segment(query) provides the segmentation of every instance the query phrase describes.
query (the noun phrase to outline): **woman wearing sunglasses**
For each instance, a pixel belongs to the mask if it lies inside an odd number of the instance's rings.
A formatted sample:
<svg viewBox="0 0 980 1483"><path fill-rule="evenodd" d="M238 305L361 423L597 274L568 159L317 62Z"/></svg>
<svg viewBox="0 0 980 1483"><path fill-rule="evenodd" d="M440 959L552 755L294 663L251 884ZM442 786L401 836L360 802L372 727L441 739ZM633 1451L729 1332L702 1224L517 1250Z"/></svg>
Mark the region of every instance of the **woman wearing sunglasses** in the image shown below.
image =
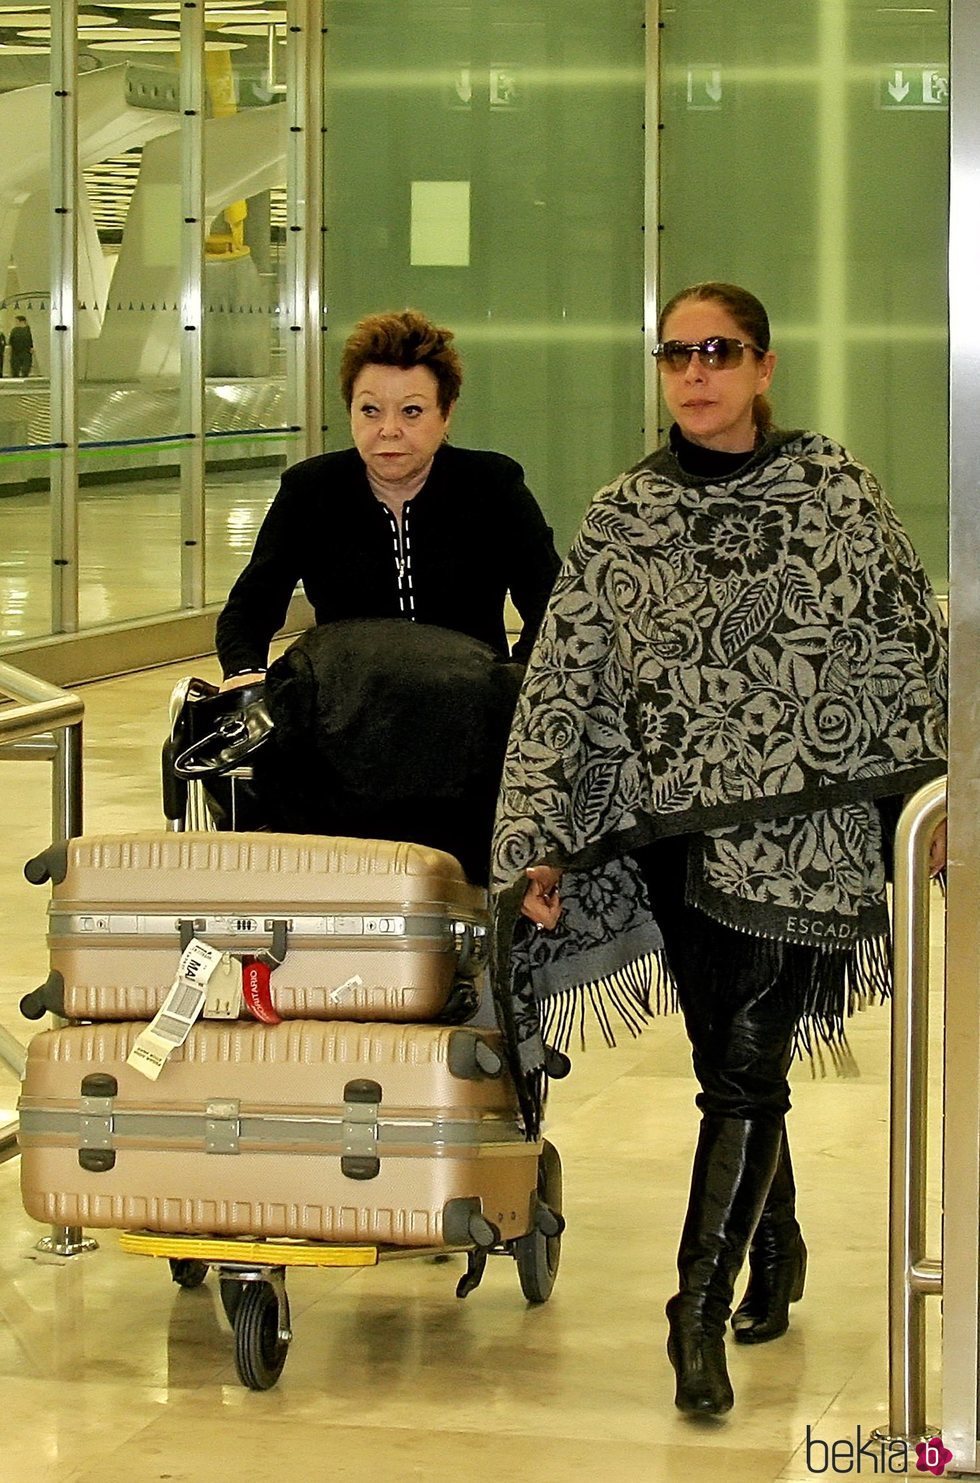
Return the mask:
<svg viewBox="0 0 980 1483"><path fill-rule="evenodd" d="M665 997L664 969L686 1018L702 1116L678 1258L680 1289L668 1304L668 1355L676 1373L676 1405L686 1413L718 1416L734 1404L723 1343L730 1317L737 1341L760 1344L786 1331L789 1304L802 1295L807 1253L795 1214L795 1190L784 1121L789 1105L788 1069L794 1052L821 1042L835 1062L848 1059L843 1021L853 1004L888 992L885 842L879 805L916 789L945 767L945 649L942 621L920 564L873 476L841 446L819 434L775 429L766 397L775 365L766 310L754 296L733 284L703 283L676 294L661 314L655 352L672 424L666 444L597 495L560 574L523 684L504 773L494 841L496 993L528 1128L536 1129L548 1076L568 1071L564 1050L593 1007L610 1042L612 1008L633 1031ZM748 1253L749 1287L732 1317L734 1286ZM944 843L936 838L932 863L942 867Z"/></svg>

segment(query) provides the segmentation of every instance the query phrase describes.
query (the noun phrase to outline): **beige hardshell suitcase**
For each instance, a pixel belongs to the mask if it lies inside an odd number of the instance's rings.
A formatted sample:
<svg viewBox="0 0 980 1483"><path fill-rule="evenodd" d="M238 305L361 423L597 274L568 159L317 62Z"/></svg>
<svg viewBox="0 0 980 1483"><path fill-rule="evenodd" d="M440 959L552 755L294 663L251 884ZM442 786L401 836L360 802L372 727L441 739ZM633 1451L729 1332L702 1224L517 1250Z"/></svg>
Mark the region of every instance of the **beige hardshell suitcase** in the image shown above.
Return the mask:
<svg viewBox="0 0 980 1483"><path fill-rule="evenodd" d="M193 936L242 958L267 953L282 959L270 979L272 1007L279 1018L421 1021L440 1015L454 991L465 994L480 970L486 917L485 892L467 882L453 856L413 843L283 834L157 831L72 839L46 851L26 867L30 880L52 882L49 924L50 975L46 983L22 1001L22 1011L31 1019L50 1011L70 1020L150 1020L160 1007L174 979L182 947Z"/></svg>
<svg viewBox="0 0 980 1483"><path fill-rule="evenodd" d="M520 1237L534 1227L540 1144L525 1142L497 1033L461 1027L298 1021L272 1026L240 1022L197 1025L154 1083L126 1063L141 1024L81 1024L37 1034L31 1042L19 1110L22 1188L25 1208L37 1221L59 1225L384 1243L405 1247L456 1246Z"/></svg>

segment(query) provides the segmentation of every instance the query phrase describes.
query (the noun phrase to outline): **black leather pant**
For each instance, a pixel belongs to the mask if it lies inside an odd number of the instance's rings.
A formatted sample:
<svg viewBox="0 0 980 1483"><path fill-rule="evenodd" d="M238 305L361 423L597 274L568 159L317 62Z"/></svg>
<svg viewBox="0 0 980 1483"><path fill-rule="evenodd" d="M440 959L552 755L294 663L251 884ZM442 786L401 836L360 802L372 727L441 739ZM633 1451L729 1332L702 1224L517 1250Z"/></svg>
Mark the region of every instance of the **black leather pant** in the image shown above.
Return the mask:
<svg viewBox="0 0 980 1483"><path fill-rule="evenodd" d="M651 907L664 938L667 961L675 981L693 1053L693 1066L702 1090L695 1101L704 1114L745 1119L770 1119L781 1122L790 1105L788 1074L799 1011L798 995L792 990L799 977L796 956L811 950L758 940L719 924L685 903L688 840L681 837L656 842L635 853L648 887Z"/></svg>

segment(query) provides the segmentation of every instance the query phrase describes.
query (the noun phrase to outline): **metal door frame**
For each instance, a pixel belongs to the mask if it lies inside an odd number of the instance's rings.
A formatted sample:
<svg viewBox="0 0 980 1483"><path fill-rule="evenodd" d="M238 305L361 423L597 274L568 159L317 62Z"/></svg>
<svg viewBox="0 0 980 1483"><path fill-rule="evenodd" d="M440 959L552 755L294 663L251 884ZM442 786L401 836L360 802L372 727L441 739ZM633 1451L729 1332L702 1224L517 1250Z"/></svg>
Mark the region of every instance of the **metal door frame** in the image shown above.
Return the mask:
<svg viewBox="0 0 980 1483"><path fill-rule="evenodd" d="M980 287L977 271L977 244L980 239L980 69L980 0L951 0L951 142L949 284L950 306L950 638L951 674L949 794L949 864L945 1012L943 1313L943 1440L954 1454L954 1470L978 1472L978 1359L980 1352L980 1061L980 945L976 906L980 884L980 545Z"/></svg>

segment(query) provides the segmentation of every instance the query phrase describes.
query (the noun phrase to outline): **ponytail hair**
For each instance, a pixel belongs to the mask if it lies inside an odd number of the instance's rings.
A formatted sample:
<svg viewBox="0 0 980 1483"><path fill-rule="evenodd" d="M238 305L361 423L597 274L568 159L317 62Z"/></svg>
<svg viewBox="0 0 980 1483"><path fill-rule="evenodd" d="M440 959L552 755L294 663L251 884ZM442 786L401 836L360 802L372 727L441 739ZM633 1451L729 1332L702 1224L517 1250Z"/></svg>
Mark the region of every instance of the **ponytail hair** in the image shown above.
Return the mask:
<svg viewBox="0 0 980 1483"><path fill-rule="evenodd" d="M771 403L767 397L760 394L754 398L752 411L756 430L762 438L766 437L773 428L773 415Z"/></svg>

